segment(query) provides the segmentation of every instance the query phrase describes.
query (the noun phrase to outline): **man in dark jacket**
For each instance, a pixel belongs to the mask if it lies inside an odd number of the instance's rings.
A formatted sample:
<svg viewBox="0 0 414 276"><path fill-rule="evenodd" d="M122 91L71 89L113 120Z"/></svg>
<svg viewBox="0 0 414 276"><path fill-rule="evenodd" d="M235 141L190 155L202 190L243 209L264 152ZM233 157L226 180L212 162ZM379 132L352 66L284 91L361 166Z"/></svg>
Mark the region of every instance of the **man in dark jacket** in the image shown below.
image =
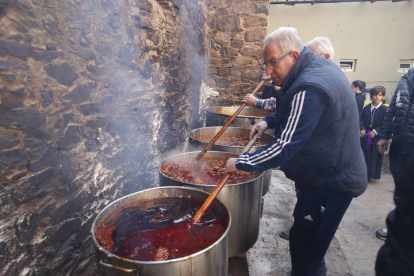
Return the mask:
<svg viewBox="0 0 414 276"><path fill-rule="evenodd" d="M367 184L367 170L360 144L359 133L358 114L353 95L347 79L337 65L319 56L315 56L302 42L294 28L282 27L267 36L263 42L265 46L263 56L266 66L266 73L271 75L275 85L281 86L281 90L277 93L277 111L252 128L251 137L255 134L261 135L267 128L275 128L275 138L265 149L251 153L244 153L238 158L229 159L226 166L228 172L239 170L250 171L261 171L280 166L288 178L295 181L298 199L294 212L294 223L290 232L290 249L292 264L292 275L326 275L324 256L335 233L352 199L365 191Z"/></svg>
<svg viewBox="0 0 414 276"><path fill-rule="evenodd" d="M387 231L385 244L380 250L377 257L376 266L376 274L380 276L397 275L401 276L406 275L414 275L414 84L414 67L408 71L408 72L399 82L390 104L386 112L382 127L379 135L380 139L377 143L379 153L384 153L388 147L388 140L392 137L392 142L389 153L390 163L390 170L393 176L395 184L394 200L396 208L390 212L386 220L387 226Z"/></svg>
<svg viewBox="0 0 414 276"><path fill-rule="evenodd" d="M274 102L275 93L281 88L278 86L273 86L271 82L271 76L268 75L262 78L262 80L266 80L263 90L261 100L251 94L247 94L242 101L247 104L259 108L263 109L267 111L274 111L275 105L275 100ZM329 38L325 37L316 37L312 40L306 43L306 45L314 54L322 57L328 60L333 60L334 54L334 49ZM288 234L284 234L286 239L288 239ZM287 233L289 230L283 231Z"/></svg>

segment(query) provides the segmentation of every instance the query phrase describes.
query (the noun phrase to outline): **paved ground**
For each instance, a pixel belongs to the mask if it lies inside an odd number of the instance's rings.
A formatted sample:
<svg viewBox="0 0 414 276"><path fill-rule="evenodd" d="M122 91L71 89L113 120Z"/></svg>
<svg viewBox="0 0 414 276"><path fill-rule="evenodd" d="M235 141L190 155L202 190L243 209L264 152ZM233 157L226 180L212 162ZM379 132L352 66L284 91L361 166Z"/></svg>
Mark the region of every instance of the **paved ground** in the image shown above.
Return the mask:
<svg viewBox="0 0 414 276"><path fill-rule="evenodd" d="M333 240L326 256L326 262L328 269L328 275L335 276L375 276L374 269L376 255L383 242L374 236L377 229L385 227L385 217L394 207L392 197L394 189L393 179L389 172L388 155L385 155L381 179L369 183L366 192L359 197L353 200ZM293 220L292 213L296 200L293 182L287 179L281 171L273 170L272 181L269 192L265 197L265 205L264 215L261 221L260 232L257 243L246 253L246 261L249 269L242 274L234 268L239 264L239 269L246 266L239 257L238 263L232 259L229 266L229 275L271 276L288 276L291 268L288 242L278 236L280 232L290 228Z"/></svg>

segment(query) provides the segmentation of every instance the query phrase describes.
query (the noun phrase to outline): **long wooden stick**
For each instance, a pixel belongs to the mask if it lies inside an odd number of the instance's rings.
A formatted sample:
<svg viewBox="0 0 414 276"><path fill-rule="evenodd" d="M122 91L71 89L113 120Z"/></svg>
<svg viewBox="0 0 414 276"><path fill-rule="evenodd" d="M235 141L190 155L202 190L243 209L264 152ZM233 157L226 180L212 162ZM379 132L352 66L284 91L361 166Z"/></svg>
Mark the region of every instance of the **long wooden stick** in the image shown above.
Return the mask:
<svg viewBox="0 0 414 276"><path fill-rule="evenodd" d="M192 219L193 224L194 223L199 222L202 217L206 211L210 206L219 193L226 183L230 175L230 173L226 173L222 178L219 183L200 208ZM246 152L250 151L251 148L257 139L257 133L249 142L243 150L243 153Z"/></svg>
<svg viewBox="0 0 414 276"><path fill-rule="evenodd" d="M243 103L238 109L226 123L214 137L210 142L196 157L196 159L197 161L201 159L204 155L214 144L225 131L232 122L242 110L243 110L246 105L246 103ZM254 95L258 92L263 85L264 85L265 81L261 81L251 94Z"/></svg>

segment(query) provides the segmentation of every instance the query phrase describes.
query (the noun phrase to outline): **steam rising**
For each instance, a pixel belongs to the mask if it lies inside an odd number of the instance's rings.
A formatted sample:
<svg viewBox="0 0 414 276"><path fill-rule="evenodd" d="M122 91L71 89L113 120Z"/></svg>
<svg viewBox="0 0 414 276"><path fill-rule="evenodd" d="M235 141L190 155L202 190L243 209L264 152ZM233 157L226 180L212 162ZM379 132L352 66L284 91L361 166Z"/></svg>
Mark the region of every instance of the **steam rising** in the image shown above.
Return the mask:
<svg viewBox="0 0 414 276"><path fill-rule="evenodd" d="M124 195L158 185L158 173L161 155L173 149L181 152L190 130L203 122L200 113L200 88L206 70L206 24L200 1L112 0L72 0L68 1L38 0L0 1L0 24L2 28L0 43L2 70L9 71L4 74L0 102L5 113L19 116L3 116L1 131L9 140L9 146L5 147L2 161L15 166L4 170L8 174L0 178L5 188L1 194L3 222L0 228L0 242L9 254L3 254L1 273L5 275L24 275L32 272L38 275L56 275L79 274L91 258L91 250L85 250L91 241L90 228L96 214L111 201Z"/></svg>
<svg viewBox="0 0 414 276"><path fill-rule="evenodd" d="M197 5L177 7L160 6L157 1L104 1L97 5L92 1L82 1L82 7L90 12L91 8L96 15L92 17L78 17L70 22L83 29L79 34L79 42L94 48L99 54L96 58L87 62L88 76L92 77L99 83L96 94L99 100L101 117L107 124L99 129L98 141L100 150L104 150L108 158L121 157L114 166L129 166L129 171L139 174L144 170L151 174L154 180L157 176L157 170L162 152L168 152L169 155L184 151L189 131L196 126L201 124L200 105L204 105L206 97L217 96L217 92L203 87L202 91L208 91L207 95L203 92L200 97L200 87L205 74L206 60L205 46L200 38L200 30L191 27L197 13L188 9L201 6ZM94 182L99 184L99 179L104 180L102 168L100 177L95 173ZM175 20L168 20L166 16L167 9L169 14L176 13ZM107 167L103 161L103 167Z"/></svg>

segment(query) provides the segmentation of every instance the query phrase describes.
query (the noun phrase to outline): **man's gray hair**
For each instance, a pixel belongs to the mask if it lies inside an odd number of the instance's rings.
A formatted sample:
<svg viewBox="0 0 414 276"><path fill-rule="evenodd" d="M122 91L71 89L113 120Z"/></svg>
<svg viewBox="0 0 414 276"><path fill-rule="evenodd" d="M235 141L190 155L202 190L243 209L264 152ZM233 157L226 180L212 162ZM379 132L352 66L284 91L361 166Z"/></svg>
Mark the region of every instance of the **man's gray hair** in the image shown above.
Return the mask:
<svg viewBox="0 0 414 276"><path fill-rule="evenodd" d="M307 47L312 48L316 55L324 55L329 54L330 58L330 60L333 60L334 54L334 49L329 38L325 37L315 37L313 40L309 41L306 45Z"/></svg>
<svg viewBox="0 0 414 276"><path fill-rule="evenodd" d="M298 51L300 54L303 49L303 43L301 39L298 35L297 29L296 29L292 27L281 27L268 35L267 35L263 41L263 45L266 46L270 43L272 42L276 42L281 49L283 53L284 54L285 54L291 51Z"/></svg>

